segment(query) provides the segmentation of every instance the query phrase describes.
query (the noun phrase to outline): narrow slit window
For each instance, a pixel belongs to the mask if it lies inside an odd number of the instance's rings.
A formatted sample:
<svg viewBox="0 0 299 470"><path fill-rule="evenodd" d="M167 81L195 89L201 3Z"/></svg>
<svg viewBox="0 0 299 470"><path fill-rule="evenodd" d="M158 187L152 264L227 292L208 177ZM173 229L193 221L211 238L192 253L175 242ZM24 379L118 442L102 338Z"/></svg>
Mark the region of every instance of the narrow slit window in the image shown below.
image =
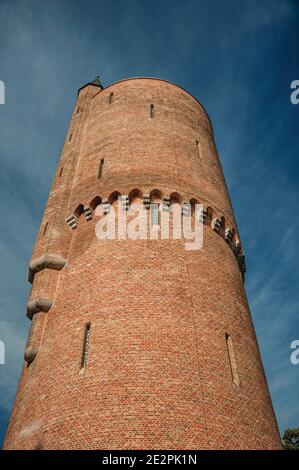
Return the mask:
<svg viewBox="0 0 299 470"><path fill-rule="evenodd" d="M43 234L44 236L46 234L48 227L48 222L47 222L44 227Z"/></svg>
<svg viewBox="0 0 299 470"><path fill-rule="evenodd" d="M199 159L200 157L201 159L201 151L200 144L198 140L196 140L196 146Z"/></svg>
<svg viewBox="0 0 299 470"><path fill-rule="evenodd" d="M81 364L81 369L85 369L87 367L88 361L89 350L90 338L91 327L91 323L86 323L85 326L84 334L82 351Z"/></svg>
<svg viewBox="0 0 299 470"><path fill-rule="evenodd" d="M71 133L69 137L69 142L71 142L73 134Z"/></svg>
<svg viewBox="0 0 299 470"><path fill-rule="evenodd" d="M150 117L153 118L154 118L154 104L151 104L150 107Z"/></svg>
<svg viewBox="0 0 299 470"><path fill-rule="evenodd" d="M225 336L227 349L231 372L233 382L238 386L240 385L240 381L238 372L237 367L233 345L233 343L232 339L230 335L226 333Z"/></svg>
<svg viewBox="0 0 299 470"><path fill-rule="evenodd" d="M99 163L98 172L98 179L100 179L101 178L103 173L104 159L101 159Z"/></svg>
<svg viewBox="0 0 299 470"><path fill-rule="evenodd" d="M62 166L59 172L59 177L61 177L63 172L63 168Z"/></svg>
<svg viewBox="0 0 299 470"><path fill-rule="evenodd" d="M80 110L80 106L78 106L77 109L77 114L79 114Z"/></svg>
<svg viewBox="0 0 299 470"><path fill-rule="evenodd" d="M109 96L109 104L111 104L113 99L113 92L111 92Z"/></svg>
<svg viewBox="0 0 299 470"><path fill-rule="evenodd" d="M161 220L161 214L159 208L159 204L152 204L151 207L151 223L152 227L156 226L160 226Z"/></svg>

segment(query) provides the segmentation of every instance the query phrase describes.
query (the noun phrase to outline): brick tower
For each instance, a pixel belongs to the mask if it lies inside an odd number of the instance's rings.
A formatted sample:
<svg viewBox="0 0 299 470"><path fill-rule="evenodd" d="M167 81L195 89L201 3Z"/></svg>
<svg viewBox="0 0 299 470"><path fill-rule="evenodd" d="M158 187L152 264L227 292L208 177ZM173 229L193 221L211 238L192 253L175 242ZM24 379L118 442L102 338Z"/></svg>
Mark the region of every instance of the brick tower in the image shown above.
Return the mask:
<svg viewBox="0 0 299 470"><path fill-rule="evenodd" d="M117 82L104 89L98 78L80 89L63 149L29 266L29 277L32 287L27 309L31 327L25 351L25 361L4 445L8 449L280 449L281 443L243 285L245 262L236 224L214 141L209 117L196 99L181 87L160 79L132 78ZM196 203L202 204L203 246L200 250L186 250L181 239L158 240L146 239L97 239L95 231L97 222L108 215L110 208L122 206L125 211L138 202L151 210L171 212L179 205L183 217L195 217L192 207ZM103 209L102 217L95 214L99 204Z"/></svg>

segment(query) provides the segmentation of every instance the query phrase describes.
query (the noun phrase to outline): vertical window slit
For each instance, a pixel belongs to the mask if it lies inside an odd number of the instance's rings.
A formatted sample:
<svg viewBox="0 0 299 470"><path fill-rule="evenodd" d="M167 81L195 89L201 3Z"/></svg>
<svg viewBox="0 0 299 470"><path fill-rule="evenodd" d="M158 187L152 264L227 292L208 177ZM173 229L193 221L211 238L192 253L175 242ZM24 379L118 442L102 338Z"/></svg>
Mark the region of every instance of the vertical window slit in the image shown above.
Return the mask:
<svg viewBox="0 0 299 470"><path fill-rule="evenodd" d="M48 222L47 222L44 227L43 234L44 236L46 234L48 227Z"/></svg>
<svg viewBox="0 0 299 470"><path fill-rule="evenodd" d="M63 172L63 168L62 166L59 173L59 177L61 177Z"/></svg>
<svg viewBox="0 0 299 470"><path fill-rule="evenodd" d="M160 226L161 222L161 214L159 208L159 204L151 204L151 223L152 227L156 226Z"/></svg>
<svg viewBox="0 0 299 470"><path fill-rule="evenodd" d="M99 163L98 174L98 179L100 179L101 178L103 173L104 159L101 159Z"/></svg>
<svg viewBox="0 0 299 470"><path fill-rule="evenodd" d="M91 323L86 323L85 325L84 334L82 351L81 364L81 369L85 369L87 367L88 361L89 350L90 338L91 327Z"/></svg>
<svg viewBox="0 0 299 470"><path fill-rule="evenodd" d="M150 117L153 118L154 118L154 104L151 104L150 107Z"/></svg>
<svg viewBox="0 0 299 470"><path fill-rule="evenodd" d="M71 133L69 137L69 142L71 142L73 134Z"/></svg>
<svg viewBox="0 0 299 470"><path fill-rule="evenodd" d="M197 149L198 157L201 158L201 151L200 144L198 140L196 140L196 145Z"/></svg>
<svg viewBox="0 0 299 470"><path fill-rule="evenodd" d="M240 385L240 381L236 362L232 339L230 335L226 333L225 336L227 349L229 362L231 371L232 379L234 383L238 386Z"/></svg>
<svg viewBox="0 0 299 470"><path fill-rule="evenodd" d="M109 104L111 104L113 99L113 92L111 92L109 96Z"/></svg>

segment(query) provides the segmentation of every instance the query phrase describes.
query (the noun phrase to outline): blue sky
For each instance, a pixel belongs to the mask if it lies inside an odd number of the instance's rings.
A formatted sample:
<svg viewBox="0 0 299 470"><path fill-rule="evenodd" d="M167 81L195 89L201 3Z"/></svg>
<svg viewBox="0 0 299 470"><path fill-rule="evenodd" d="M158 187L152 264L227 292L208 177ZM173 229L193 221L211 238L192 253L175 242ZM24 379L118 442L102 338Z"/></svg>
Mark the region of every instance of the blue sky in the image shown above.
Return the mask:
<svg viewBox="0 0 299 470"><path fill-rule="evenodd" d="M299 365L295 366L290 363L290 342L299 338L299 252L297 245L299 229L298 206L299 186L298 139L299 107L290 103L290 82L299 78L299 3L295 0L183 0L111 0L107 1L31 0L0 0L0 79L6 84L6 105L0 105L0 261L0 339L6 344L6 365L0 365L0 442L4 434L17 385L29 323L25 316L25 307L29 290L27 279L27 266L79 87L99 74L104 85L131 76L155 76L177 83L195 95L207 110L213 123L216 141L233 204L246 255L247 264L246 289L272 397L280 429L299 426Z"/></svg>

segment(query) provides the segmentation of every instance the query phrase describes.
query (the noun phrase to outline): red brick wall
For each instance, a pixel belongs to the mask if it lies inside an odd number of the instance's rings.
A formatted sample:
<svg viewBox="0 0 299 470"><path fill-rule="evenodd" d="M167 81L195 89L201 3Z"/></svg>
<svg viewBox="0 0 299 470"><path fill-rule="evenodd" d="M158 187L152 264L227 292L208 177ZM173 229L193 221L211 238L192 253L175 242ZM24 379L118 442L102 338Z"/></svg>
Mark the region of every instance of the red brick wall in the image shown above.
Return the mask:
<svg viewBox="0 0 299 470"><path fill-rule="evenodd" d="M157 188L166 197L177 191L183 202L194 198L205 206L213 208L213 216L224 217L225 227L237 230L208 116L194 97L175 85L156 79L128 79L103 89L90 85L80 91L33 254L32 261L45 254L65 257L69 262L60 270L45 268L35 273L30 299L51 299L54 303L48 312L39 313L29 340L37 347L38 353L29 365L25 362L4 446L17 449L160 448L218 449L247 448L269 449L281 447L280 440L248 307L241 274L234 252L234 246L211 228L211 220L205 220L203 249L196 251L185 251L182 240L97 240L95 233L96 215L88 222L82 214L74 231L64 221L81 205L86 206L97 196L106 199L115 191L127 196L135 187L144 195ZM226 333L232 339L240 385L233 383L226 343ZM88 367L80 371L85 324L89 321L91 325ZM102 178L97 177L99 160L105 160ZM154 118L150 117L150 104L154 104ZM48 229L43 236L43 227L48 221ZM109 96L113 91L113 99L109 104Z"/></svg>

